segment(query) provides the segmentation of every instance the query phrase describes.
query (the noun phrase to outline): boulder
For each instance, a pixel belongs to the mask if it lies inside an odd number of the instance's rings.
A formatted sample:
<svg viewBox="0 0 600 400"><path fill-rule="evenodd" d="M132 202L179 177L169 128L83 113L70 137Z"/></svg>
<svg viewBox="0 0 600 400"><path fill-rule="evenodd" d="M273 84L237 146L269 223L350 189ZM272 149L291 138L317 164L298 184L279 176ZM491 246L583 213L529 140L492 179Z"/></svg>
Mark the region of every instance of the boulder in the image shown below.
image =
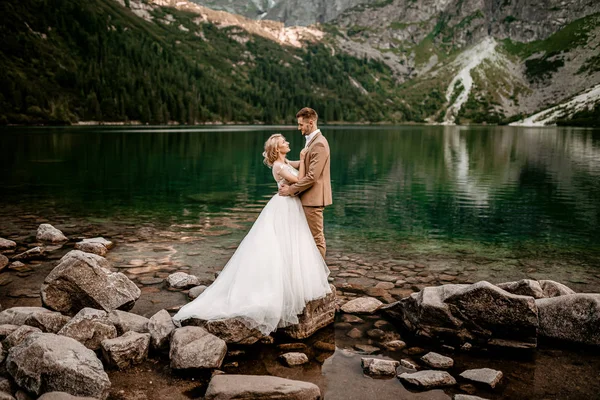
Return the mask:
<svg viewBox="0 0 600 400"><path fill-rule="evenodd" d="M84 251L82 252L92 253L100 256L104 256L106 255L108 251L106 247L102 244L101 243L85 242L79 242L75 244L74 248L77 250Z"/></svg>
<svg viewBox="0 0 600 400"><path fill-rule="evenodd" d="M488 400L488 399L472 395L459 394L455 394L453 400Z"/></svg>
<svg viewBox="0 0 600 400"><path fill-rule="evenodd" d="M537 345L538 314L535 298L511 294L485 281L473 284L451 284L434 287L428 287L395 303L382 307L383 311L417 336L430 339L443 338L450 342L478 342L482 345L486 345L490 342L500 346L504 344L517 348L531 348Z"/></svg>
<svg viewBox="0 0 600 400"><path fill-rule="evenodd" d="M6 361L7 370L18 385L22 388L38 396L45 392L59 391L68 393L75 396L86 396L105 400L109 395L110 382L101 362L96 356L94 352L75 340L70 338L49 333L33 333L19 345L11 349Z"/></svg>
<svg viewBox="0 0 600 400"><path fill-rule="evenodd" d="M600 346L600 294L579 293L579 294L564 295L550 298L535 300L539 311L539 334L545 337L596 346Z"/></svg>
<svg viewBox="0 0 600 400"><path fill-rule="evenodd" d="M17 329L20 327L17 325L7 324L3 324L1 325L0 326L0 341L4 340L4 339Z"/></svg>
<svg viewBox="0 0 600 400"><path fill-rule="evenodd" d="M104 339L101 343L103 357L109 365L113 366L119 369L124 369L132 365L141 363L147 358L148 354L151 336L149 333L140 333L129 331L122 336L112 339Z"/></svg>
<svg viewBox="0 0 600 400"><path fill-rule="evenodd" d="M78 243L94 243L103 245L106 249L110 250L114 247L114 243L102 237L97 237L93 238L89 238L85 239Z"/></svg>
<svg viewBox="0 0 600 400"><path fill-rule="evenodd" d="M12 258L13 261L20 261L25 260L40 259L45 257L46 256L46 252L44 248L39 246L30 249L13 257Z"/></svg>
<svg viewBox="0 0 600 400"><path fill-rule="evenodd" d="M298 317L298 323L282 329L283 334L294 339L304 339L309 337L319 330L333 323L335 318L336 306L336 288L330 284L331 293L320 299L313 300L307 303L303 311Z"/></svg>
<svg viewBox="0 0 600 400"><path fill-rule="evenodd" d="M343 312L352 314L354 313L367 314L371 314L378 310L383 304L382 302L374 298L370 297L362 297L350 301L344 304L341 308Z"/></svg>
<svg viewBox="0 0 600 400"><path fill-rule="evenodd" d="M187 326L175 330L171 342L169 356L171 361L170 364L172 369L185 369L194 368L211 369L220 368L227 351L227 347L225 342L202 328L193 326Z"/></svg>
<svg viewBox="0 0 600 400"><path fill-rule="evenodd" d="M42 307L13 307L0 312L0 325L8 324L17 326L24 325L27 320L30 316L34 314L45 313L52 313L52 311Z"/></svg>
<svg viewBox="0 0 600 400"><path fill-rule="evenodd" d="M551 280L540 280L539 282L544 294L546 298L566 295L575 294L575 291L574 291L565 285Z"/></svg>
<svg viewBox="0 0 600 400"><path fill-rule="evenodd" d="M13 396L6 392L0 391L0 400L17 400Z"/></svg>
<svg viewBox="0 0 600 400"><path fill-rule="evenodd" d="M403 382L427 390L442 387L452 386L456 384L456 380L446 371L423 370L423 371L408 373L403 373L397 376Z"/></svg>
<svg viewBox="0 0 600 400"><path fill-rule="evenodd" d="M117 330L108 318L108 314L104 311L90 308L84 308L69 321L58 333L60 335L70 337L78 341L91 350L100 350L101 342L106 339L111 339L117 337Z"/></svg>
<svg viewBox="0 0 600 400"><path fill-rule="evenodd" d="M148 327L149 319L145 317L132 313L124 311L118 310L112 310L108 315L109 321L116 327L118 335L123 335L125 332L132 331L140 333L148 333Z"/></svg>
<svg viewBox="0 0 600 400"><path fill-rule="evenodd" d="M196 286L189 290L188 295L188 297L192 300L193 300L200 296L207 288L207 286L203 285L199 285L201 286Z"/></svg>
<svg viewBox="0 0 600 400"><path fill-rule="evenodd" d="M50 333L58 333L71 318L63 315L58 312L38 312L30 315L25 321L25 325L27 325L38 328L43 332Z"/></svg>
<svg viewBox="0 0 600 400"><path fill-rule="evenodd" d="M27 337L33 333L41 333L41 330L37 328L25 325L22 325L6 337L2 342L3 348L7 351L23 342Z"/></svg>
<svg viewBox="0 0 600 400"><path fill-rule="evenodd" d="M7 267L9 263L9 259L5 256L1 254L0 255L0 271L1 271L6 267Z"/></svg>
<svg viewBox="0 0 600 400"><path fill-rule="evenodd" d="M272 376L250 375L227 375L217 375L212 378L207 389L205 396L205 400L219 400L240 399L244 398L251 399L261 399L298 400L316 400L321 399L321 395L319 387L312 383L293 380Z"/></svg>
<svg viewBox="0 0 600 400"><path fill-rule="evenodd" d="M256 343L265 336L257 329L249 327L242 318L234 318L219 320L208 321L195 318L190 318L180 322L184 326L195 326L204 328L210 333L218 337L223 340L228 344L250 345Z"/></svg>
<svg viewBox="0 0 600 400"><path fill-rule="evenodd" d="M172 332L174 331L176 327L169 313L163 309L150 318L148 324L148 331L151 335L151 343L153 348L158 349L163 349L168 347Z"/></svg>
<svg viewBox="0 0 600 400"><path fill-rule="evenodd" d="M94 398L90 397L73 396L73 395L63 392L50 392L44 394L37 399L38 400L95 400Z"/></svg>
<svg viewBox="0 0 600 400"><path fill-rule="evenodd" d="M446 369L450 368L455 364L453 359L434 352L430 352L420 358L423 362L432 368L439 369Z"/></svg>
<svg viewBox="0 0 600 400"><path fill-rule="evenodd" d="M482 384L492 389L494 389L501 380L503 376L502 372L488 368L482 368L480 369L475 369L467 370L460 374L462 378L474 383Z"/></svg>
<svg viewBox="0 0 600 400"><path fill-rule="evenodd" d="M176 272L176 273L169 275L166 280L169 287L176 289L187 289L192 288L201 284L201 283L198 277L182 272Z"/></svg>
<svg viewBox="0 0 600 400"><path fill-rule="evenodd" d="M522 280L513 282L509 282L497 284L496 286L510 293L518 295L529 296L533 297L536 299L545 297L543 290L538 281L527 279L522 279Z"/></svg>
<svg viewBox="0 0 600 400"><path fill-rule="evenodd" d="M285 366L291 367L305 364L309 362L307 355L303 353L299 352L291 352L283 354L280 357Z"/></svg>
<svg viewBox="0 0 600 400"><path fill-rule="evenodd" d="M400 362L393 360L386 360L382 359L370 358L363 357L361 360L361 365L365 373L369 375L376 376L395 376L397 367L400 365Z"/></svg>
<svg viewBox="0 0 600 400"><path fill-rule="evenodd" d="M383 346L387 349L391 351L396 351L401 350L406 347L406 343L404 341L400 340L394 340L387 342L383 343Z"/></svg>
<svg viewBox="0 0 600 400"><path fill-rule="evenodd" d="M116 309L127 310L131 309L141 294L140 289L122 273L111 272L108 261L102 257L77 250L73 250L66 254L46 278L41 289L42 301L47 307L65 314L72 315L87 307L102 309L108 312Z"/></svg>
<svg viewBox="0 0 600 400"><path fill-rule="evenodd" d="M0 238L0 252L9 251L11 251L15 249L16 247L16 242L4 238Z"/></svg>
<svg viewBox="0 0 600 400"><path fill-rule="evenodd" d="M41 224L38 228L36 238L38 241L54 243L59 243L63 242L68 241L68 238L59 230L55 228L49 224Z"/></svg>

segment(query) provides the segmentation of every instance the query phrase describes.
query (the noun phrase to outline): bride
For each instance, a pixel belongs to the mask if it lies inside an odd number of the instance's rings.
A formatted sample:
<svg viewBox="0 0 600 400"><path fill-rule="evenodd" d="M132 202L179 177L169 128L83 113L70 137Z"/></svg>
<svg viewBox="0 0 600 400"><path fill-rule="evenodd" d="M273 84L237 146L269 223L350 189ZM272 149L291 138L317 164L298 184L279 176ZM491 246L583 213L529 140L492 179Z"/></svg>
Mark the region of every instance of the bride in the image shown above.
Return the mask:
<svg viewBox="0 0 600 400"><path fill-rule="evenodd" d="M308 301L321 298L331 292L327 279L329 271L315 243L304 214L301 202L298 197L282 196L275 194L264 208L252 227L218 277L198 298L182 307L173 319L178 324L187 319L217 320L238 317L250 328L255 328L265 335L279 328L298 323L298 317ZM299 172L285 157L290 150L289 144L281 134L273 134L266 140L263 155L265 164L272 168L273 177L278 185L295 183L304 176L304 150L300 153Z"/></svg>

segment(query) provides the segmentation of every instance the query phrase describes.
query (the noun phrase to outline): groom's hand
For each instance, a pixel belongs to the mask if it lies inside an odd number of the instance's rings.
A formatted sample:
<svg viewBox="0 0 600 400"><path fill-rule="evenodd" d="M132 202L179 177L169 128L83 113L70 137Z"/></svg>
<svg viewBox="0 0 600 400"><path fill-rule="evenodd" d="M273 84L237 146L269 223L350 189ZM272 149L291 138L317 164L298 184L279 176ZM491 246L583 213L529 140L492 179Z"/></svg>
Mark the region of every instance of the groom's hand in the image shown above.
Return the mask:
<svg viewBox="0 0 600 400"><path fill-rule="evenodd" d="M283 184L280 188L279 191L279 195L284 196L290 196L291 194L289 189L290 189L289 185L287 185Z"/></svg>

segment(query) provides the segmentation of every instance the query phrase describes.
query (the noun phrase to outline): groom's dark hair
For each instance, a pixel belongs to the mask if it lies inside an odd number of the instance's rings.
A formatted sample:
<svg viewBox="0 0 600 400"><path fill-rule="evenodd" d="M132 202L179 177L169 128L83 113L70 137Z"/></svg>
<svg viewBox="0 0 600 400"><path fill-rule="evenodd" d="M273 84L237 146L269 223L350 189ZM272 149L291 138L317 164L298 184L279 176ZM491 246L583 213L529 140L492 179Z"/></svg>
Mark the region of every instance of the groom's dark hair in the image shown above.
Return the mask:
<svg viewBox="0 0 600 400"><path fill-rule="evenodd" d="M316 121L318 120L318 116L317 112L313 109L308 107L304 107L296 114L296 118L303 118Z"/></svg>

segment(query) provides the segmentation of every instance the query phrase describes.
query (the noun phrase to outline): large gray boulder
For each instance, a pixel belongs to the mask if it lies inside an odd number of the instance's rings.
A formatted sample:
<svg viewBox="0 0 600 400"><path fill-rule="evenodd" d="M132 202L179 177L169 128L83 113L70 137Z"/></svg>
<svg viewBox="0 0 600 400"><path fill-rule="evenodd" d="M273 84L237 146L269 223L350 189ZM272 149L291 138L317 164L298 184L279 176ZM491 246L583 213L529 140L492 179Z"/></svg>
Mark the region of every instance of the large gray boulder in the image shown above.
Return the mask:
<svg viewBox="0 0 600 400"><path fill-rule="evenodd" d="M109 365L113 366L119 369L124 369L132 365L141 363L147 358L150 344L151 335L148 333L140 333L129 331L122 336L112 339L104 339L101 343L103 357Z"/></svg>
<svg viewBox="0 0 600 400"><path fill-rule="evenodd" d="M39 312L37 313L32 313L25 321L25 325L27 325L38 328L43 332L50 333L58 333L71 318L67 316L65 316L58 312Z"/></svg>
<svg viewBox="0 0 600 400"><path fill-rule="evenodd" d="M73 250L65 255L46 278L41 288L42 300L45 306L65 314L72 315L85 307L102 309L108 312L116 309L127 310L131 309L141 294L140 289L130 280L124 274L110 271L110 266L107 260L94 254Z"/></svg>
<svg viewBox="0 0 600 400"><path fill-rule="evenodd" d="M109 313L108 317L110 321L117 329L118 335L123 335L125 332L132 331L140 333L148 333L148 327L149 319L145 317L132 313L124 311L119 310L115 310Z"/></svg>
<svg viewBox="0 0 600 400"><path fill-rule="evenodd" d="M171 340L169 357L171 368L178 369L200 368L205 369L211 369L220 367L227 351L227 347L225 341L211 334L203 328L192 326L187 326L175 330Z"/></svg>
<svg viewBox="0 0 600 400"><path fill-rule="evenodd" d="M426 338L442 338L457 342L474 341L480 344L521 348L531 348L537 345L538 314L535 298L511 294L485 281L473 284L447 285L426 288L395 303L381 307L389 316L399 322L415 335Z"/></svg>
<svg viewBox="0 0 600 400"><path fill-rule="evenodd" d="M581 293L536 300L536 302L539 312L539 334L546 337L591 345L600 346L600 294L594 294Z"/></svg>
<svg viewBox="0 0 600 400"><path fill-rule="evenodd" d="M536 299L545 297L543 290L539 282L534 280L527 279L523 279L519 281L501 283L496 285L498 287L510 293L518 295L529 296L536 298Z"/></svg>
<svg viewBox="0 0 600 400"><path fill-rule="evenodd" d="M7 324L3 324L1 325L0 326L0 341L3 340L13 332L20 327L17 325Z"/></svg>
<svg viewBox="0 0 600 400"><path fill-rule="evenodd" d="M41 333L41 330L37 328L25 325L22 325L6 337L2 342L3 347L7 352L13 347L17 346L21 343L30 335L34 333Z"/></svg>
<svg viewBox="0 0 600 400"><path fill-rule="evenodd" d="M177 272L172 274L167 277L166 281L169 287L176 289L189 289L200 285L201 283L199 278L193 275L188 274L184 272Z"/></svg>
<svg viewBox="0 0 600 400"><path fill-rule="evenodd" d="M148 325L148 331L151 335L151 343L153 348L158 349L163 349L168 347L171 336L176 327L168 311L163 309L156 313L149 320Z"/></svg>
<svg viewBox="0 0 600 400"><path fill-rule="evenodd" d="M544 293L544 297L554 297L572 294L575 294L575 291L574 291L565 285L561 283L550 280L540 280L539 282L542 289Z"/></svg>
<svg viewBox="0 0 600 400"><path fill-rule="evenodd" d="M265 336L257 329L249 327L242 318L234 318L219 320L208 321L196 318L190 318L185 320L181 321L182 326L195 326L204 328L205 330L223 340L228 344L252 345Z"/></svg>
<svg viewBox="0 0 600 400"><path fill-rule="evenodd" d="M13 325L19 326L25 324L25 323L29 317L35 314L46 313L53 313L52 311L42 307L13 307L0 312L0 325L8 324Z"/></svg>
<svg viewBox="0 0 600 400"><path fill-rule="evenodd" d="M49 224L40 224L37 231L36 238L38 241L54 243L59 243L63 242L68 241L68 238L59 230Z"/></svg>
<svg viewBox="0 0 600 400"><path fill-rule="evenodd" d="M94 398L90 397L73 396L73 395L63 392L48 392L39 397L37 400L94 400Z"/></svg>
<svg viewBox="0 0 600 400"><path fill-rule="evenodd" d="M281 378L273 376L247 375L215 375L210 382L205 395L205 400L221 400L240 399L244 398L248 399L265 400L269 399L290 400L317 400L321 398L320 388L312 383Z"/></svg>
<svg viewBox="0 0 600 400"><path fill-rule="evenodd" d="M7 370L18 385L22 388L38 396L45 392L59 391L64 392L77 396L87 396L99 399L106 399L109 393L110 382L102 364L93 351L87 348L75 340L70 338L49 333L34 333L19 345L11 349L6 361Z"/></svg>
<svg viewBox="0 0 600 400"><path fill-rule="evenodd" d="M117 337L117 330L108 318L108 314L104 311L90 308L84 308L67 323L57 334L70 337L78 341L88 348L94 350L99 349L103 340Z"/></svg>
<svg viewBox="0 0 600 400"><path fill-rule="evenodd" d="M335 318L336 306L336 287L330 284L331 293L320 299L313 300L307 303L302 313L298 317L299 323L280 330L287 336L294 339L304 339L309 337L319 330L333 323Z"/></svg>

